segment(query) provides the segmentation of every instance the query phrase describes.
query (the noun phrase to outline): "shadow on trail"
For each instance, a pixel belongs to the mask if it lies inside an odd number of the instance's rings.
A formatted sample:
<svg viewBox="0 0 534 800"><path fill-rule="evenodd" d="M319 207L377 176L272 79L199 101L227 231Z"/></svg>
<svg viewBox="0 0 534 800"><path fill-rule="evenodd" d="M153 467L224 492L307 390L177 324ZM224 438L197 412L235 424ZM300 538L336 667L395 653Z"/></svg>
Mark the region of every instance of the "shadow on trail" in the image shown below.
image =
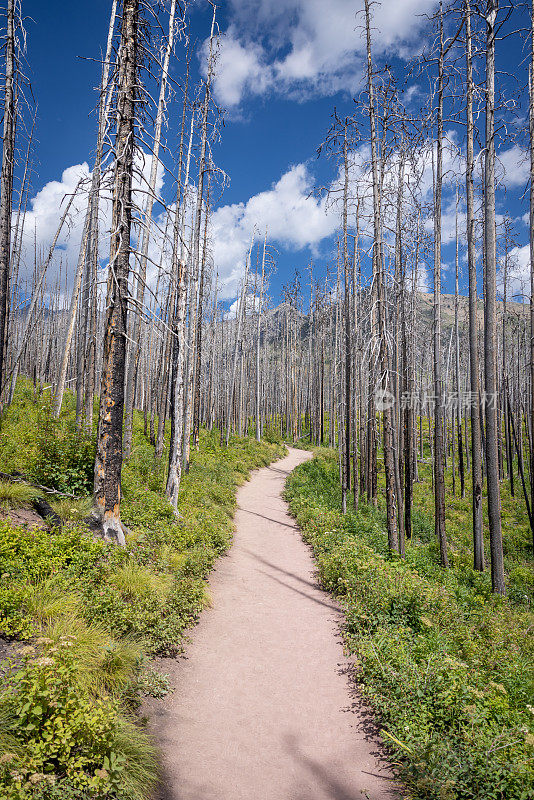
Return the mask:
<svg viewBox="0 0 534 800"><path fill-rule="evenodd" d="M272 580L285 587L297 594L310 600L315 603L330 609L338 614L340 609L333 605L323 601L309 594L298 589L290 584L263 570L259 571Z"/></svg>
<svg viewBox="0 0 534 800"><path fill-rule="evenodd" d="M300 577L292 572L284 569L265 559L248 549L242 548L243 551L264 565L280 573L312 588L323 592L323 591L318 581L314 582Z"/></svg>
<svg viewBox="0 0 534 800"><path fill-rule="evenodd" d="M320 796L316 799L327 797L331 800L373 800L373 796L367 792L364 785L359 789L354 789L339 781L335 773L335 767L320 762L307 756L299 749L296 737L290 735L285 737L285 745L287 751L297 763L306 768L320 784L322 789ZM388 787L385 785L380 794L381 798L387 797L393 800L399 799L399 794L395 786ZM295 800L316 800L307 790L305 794L294 794ZM375 773L368 773L362 770L362 774L368 774L381 779L386 783L393 781L390 777Z"/></svg>
<svg viewBox="0 0 534 800"><path fill-rule="evenodd" d="M297 525L284 522L250 510L242 507L238 506L239 511L243 513L249 514L284 527L290 528L291 530L298 531Z"/></svg>
<svg viewBox="0 0 534 800"><path fill-rule="evenodd" d="M352 662L341 664L337 672L347 678L347 689L352 702L341 710L344 712L354 714L357 719L357 726L364 734L365 740L374 745L374 750L370 752L377 760L378 764L386 769L391 767L391 757L388 757L386 746L380 735L381 729L376 713L368 706L362 696L361 686L362 682L361 675L356 664Z"/></svg>
<svg viewBox="0 0 534 800"><path fill-rule="evenodd" d="M292 470L293 469L287 470L286 470L278 468L271 466L269 466L265 468L265 469L271 472L286 476L287 477L291 474Z"/></svg>

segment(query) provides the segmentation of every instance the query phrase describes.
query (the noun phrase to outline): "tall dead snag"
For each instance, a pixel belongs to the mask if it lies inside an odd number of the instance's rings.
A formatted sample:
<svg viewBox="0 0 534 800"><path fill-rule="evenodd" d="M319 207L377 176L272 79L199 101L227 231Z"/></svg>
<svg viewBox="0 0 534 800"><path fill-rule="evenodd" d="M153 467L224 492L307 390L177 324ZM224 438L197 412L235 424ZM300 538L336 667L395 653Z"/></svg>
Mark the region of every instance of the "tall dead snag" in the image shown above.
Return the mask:
<svg viewBox="0 0 534 800"><path fill-rule="evenodd" d="M184 258L179 258L180 248L181 218L177 204L174 233L173 258L173 278L176 283L174 307L172 317L171 384L171 395L170 412L171 426L169 452L169 464L166 488L166 495L175 512L177 508L182 467L181 452L183 433L183 407L184 385L183 377L184 365L186 283L186 271Z"/></svg>
<svg viewBox="0 0 534 800"><path fill-rule="evenodd" d="M11 241L12 205L15 137L15 109L14 88L15 66L15 23L14 0L8 0L7 7L7 29L5 49L5 77L2 163L0 181L0 386L3 386L3 379L9 303L9 284Z"/></svg>
<svg viewBox="0 0 534 800"><path fill-rule="evenodd" d="M210 34L207 72L201 118L201 135L197 192L193 221L192 238L192 246L189 257L191 287L189 305L189 338L185 373L184 415L183 466L187 473L189 466L190 438L192 419L193 392L194 388L196 336L198 320L198 290L202 255L201 251L202 217L203 211L207 214L208 210L204 203L204 182L209 171L208 134L208 117L211 99L211 88L214 74L215 58L215 34L216 6L213 6L213 14Z"/></svg>
<svg viewBox="0 0 534 800"><path fill-rule="evenodd" d="M186 290L187 274L185 260L185 217L193 136L194 115L192 113L188 148L185 169L185 176L182 187L182 171L185 124L187 105L189 70L188 61L184 91L178 166L177 196L175 212L172 257L172 279L175 283L174 306L171 310L171 377L170 410L171 430L170 434L168 474L165 493L176 514L177 508L182 467L181 457L183 438L184 361L185 332Z"/></svg>
<svg viewBox="0 0 534 800"><path fill-rule="evenodd" d="M358 510L359 498L359 490L358 459L361 455L361 402L362 390L360 344L361 339L358 327L359 320L358 307L360 299L361 269L359 246L359 222L360 202L358 198L356 206L356 230L354 238L354 244L352 266L352 313L353 345L353 359L352 363L353 377L352 405L353 423L353 440L352 444L353 450L353 500L354 510ZM358 263L358 278L356 269ZM360 469L360 477L362 472Z"/></svg>
<svg viewBox="0 0 534 800"><path fill-rule="evenodd" d="M265 273L266 241L267 243L267 228L266 230L264 240L262 257L260 286L259 293L257 311L257 321L255 351L256 366L255 375L255 435L258 442L261 440L261 431L260 408L261 401L260 390L261 386L260 363L261 328ZM310 314L313 312L310 306Z"/></svg>
<svg viewBox="0 0 534 800"><path fill-rule="evenodd" d="M89 231L89 227L87 224L84 229L77 267L68 315L67 329L65 335L63 350L58 379L53 404L53 413L54 417L59 418L66 384L67 371L77 315L79 296L82 281L85 256ZM90 222L90 218L86 218L86 222Z"/></svg>
<svg viewBox="0 0 534 800"><path fill-rule="evenodd" d="M80 429L83 423L86 433L92 435L93 421L93 401L95 378L95 342L97 305L96 278L98 266L98 222L102 161L105 135L109 120L109 110L111 98L110 75L110 68L117 8L117 0L113 0L111 9L105 57L102 73L98 111L98 127L96 151L85 221L81 250L84 254L85 259L81 297L80 324L76 369L76 424ZM84 247L85 230L88 231Z"/></svg>
<svg viewBox="0 0 534 800"><path fill-rule="evenodd" d="M349 276L348 236L348 206L349 172L347 132L347 121L345 121L343 143L343 162L344 174L343 197L343 264L344 286L343 322L344 332L344 422L342 486L342 514L347 513L347 496L350 491L351 469L350 459L351 437L351 381L352 359L352 349Z"/></svg>
<svg viewBox="0 0 534 800"><path fill-rule="evenodd" d="M396 487L393 444L392 411L388 400L391 395L389 388L389 369L386 333L385 306L385 294L383 282L383 256L381 242L382 229L381 224L381 213L380 186L378 168L377 141L371 45L370 6L369 0L365 0L366 33L367 47L367 80L368 84L373 192L373 228L374 232L373 255L373 276L376 290L379 336L379 359L381 375L380 384L384 399L383 408L383 441L386 487L385 486L388 541L389 548L398 552L399 546L397 524L397 512Z"/></svg>
<svg viewBox="0 0 534 800"><path fill-rule="evenodd" d="M118 64L114 177L112 201L112 227L104 336L99 416L94 481L95 502L102 526L104 538L125 545L125 537L120 518L122 446L126 345L129 261L131 248L132 196L132 181L134 154L137 89L137 71L139 11L138 0L123 0L122 9L121 35Z"/></svg>
<svg viewBox="0 0 534 800"><path fill-rule="evenodd" d="M230 374L230 382L228 394L226 417L226 432L224 441L227 448L229 444L232 424L232 412L235 394L235 389L237 374L238 361L242 346L242 334L243 322L246 311L246 297L248 285L248 277L252 251L254 244L255 228L252 233L250 248L246 258L244 275L241 294L239 300L238 308L236 316L236 321L235 342L232 363L232 370Z"/></svg>
<svg viewBox="0 0 534 800"><path fill-rule="evenodd" d="M397 427L398 433L398 442L396 458L398 507L399 552L404 558L406 532L405 523L407 517L411 525L411 512L405 512L405 504L406 500L403 494L406 485L410 484L410 479L405 476L405 469L411 470L411 465L409 457L405 466L403 458L406 448L405 436L410 435L407 431L407 422L410 411L408 407L411 403L407 402L402 412L399 394L400 388L405 398L408 392L407 367L406 300L406 291L405 260L403 246L402 226L404 175L404 148L399 152L399 164L397 194L395 245L395 278L397 285L397 290L399 322L397 336L401 338L396 347L396 398L398 417Z"/></svg>
<svg viewBox="0 0 534 800"><path fill-rule="evenodd" d="M470 0L465 1L466 65L466 225L469 295L469 336L470 378L471 454L472 502L474 561L474 570L484 571L483 521L482 512L482 447L480 409L479 360L477 340L477 289L474 190L474 132L473 101L474 89L473 78L471 21L472 15Z"/></svg>
<svg viewBox="0 0 534 800"><path fill-rule="evenodd" d="M208 225L210 210L210 176L208 172L208 177L205 206L203 241L199 283L197 316L196 325L195 362L194 368L193 393L192 437L194 445L198 450L200 434L200 409L201 393L203 332L204 318L204 309L206 289L206 279L208 236Z"/></svg>
<svg viewBox="0 0 534 800"><path fill-rule="evenodd" d="M488 515L490 542L492 589L496 593L505 594L500 498L498 442L496 352L497 347L496 324L496 274L497 268L496 245L495 191L495 46L498 0L487 0L485 13L486 27L486 126L484 214L484 277L485 299L484 332L484 367L486 398L486 460Z"/></svg>
<svg viewBox="0 0 534 800"><path fill-rule="evenodd" d="M151 168L144 212L144 218L139 269L136 292L136 307L131 327L131 346L128 360L125 393L125 416L124 449L125 457L129 456L131 448L133 427L133 414L135 379L140 349L139 337L140 339L142 307L144 300L148 253L159 160L159 154L163 121L166 104L166 92L168 80L170 58L173 47L175 27L176 0L171 0L168 34L162 69L158 104L155 122L154 139L152 151Z"/></svg>
<svg viewBox="0 0 534 800"><path fill-rule="evenodd" d="M530 149L530 416L530 485L531 497L530 506L534 511L534 0L532 0L531 15L531 57L529 83L529 127Z"/></svg>
<svg viewBox="0 0 534 800"><path fill-rule="evenodd" d="M438 96L435 187L434 196L434 290L433 313L433 362L434 384L434 474L435 520L435 532L439 543L441 564L448 567L448 560L445 521L444 433L443 404L443 381L441 371L441 219L443 156L443 106L444 60L443 25L443 9L440 1L439 22Z"/></svg>
<svg viewBox="0 0 534 800"><path fill-rule="evenodd" d="M457 407L455 411L456 419L456 432L458 444L458 455L461 498L465 498L465 479L462 432L461 405L459 401L460 397L460 347L459 324L459 247L458 224L458 188L456 194L455 237L455 293L454 316L455 352L455 378L454 383L457 400Z"/></svg>

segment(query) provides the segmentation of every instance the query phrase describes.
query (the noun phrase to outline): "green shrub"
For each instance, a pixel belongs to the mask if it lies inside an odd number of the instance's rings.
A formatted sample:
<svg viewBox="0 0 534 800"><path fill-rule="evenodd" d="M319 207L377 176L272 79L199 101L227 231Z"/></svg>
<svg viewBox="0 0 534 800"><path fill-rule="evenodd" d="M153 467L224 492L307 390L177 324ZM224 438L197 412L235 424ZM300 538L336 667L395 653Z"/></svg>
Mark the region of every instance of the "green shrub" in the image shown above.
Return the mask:
<svg viewBox="0 0 534 800"><path fill-rule="evenodd" d="M344 516L338 511L340 498L336 455L323 453L298 468L288 479L286 492L291 509L315 553L323 585L341 599L346 609L345 639L349 651L356 655L362 690L379 715L385 741L397 757L412 797L450 800L526 800L534 794L534 669L534 646L531 633L532 613L524 607L491 595L486 576L473 572L470 560L463 557L469 543L455 538L454 568L444 572L437 564L424 503L417 509L412 540L407 545L406 561L388 553L383 511L362 504L358 512ZM527 567L512 566L509 582L526 584L530 573Z"/></svg>
<svg viewBox="0 0 534 800"><path fill-rule="evenodd" d="M48 649L48 654L28 661L23 668L10 674L0 697L0 716L6 726L0 756L0 783L8 798L19 800L47 795L48 786L62 796L120 797L126 800L142 800L153 786L156 773L155 752L146 734L125 716L116 701L104 694L97 697L80 691L77 666L66 640L59 647ZM9 738L18 743L16 750L11 752Z"/></svg>
<svg viewBox="0 0 534 800"><path fill-rule="evenodd" d="M56 420L47 413L38 429L36 440L37 444L36 455L32 470L32 474L38 482L55 489L77 495L89 494L92 490L95 453L95 443L78 430L72 420Z"/></svg>

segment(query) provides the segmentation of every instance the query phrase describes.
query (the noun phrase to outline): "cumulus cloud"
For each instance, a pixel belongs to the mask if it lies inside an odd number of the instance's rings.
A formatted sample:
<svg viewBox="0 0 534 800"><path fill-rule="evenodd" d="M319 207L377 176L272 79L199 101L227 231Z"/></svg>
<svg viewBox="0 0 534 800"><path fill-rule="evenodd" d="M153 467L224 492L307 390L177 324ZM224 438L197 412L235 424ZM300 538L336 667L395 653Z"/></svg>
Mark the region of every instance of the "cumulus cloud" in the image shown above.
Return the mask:
<svg viewBox="0 0 534 800"><path fill-rule="evenodd" d="M219 298L232 301L238 294L252 237L259 243L267 229L268 241L279 247L297 252L307 248L315 250L339 230L341 216L339 188L343 177L339 170L330 185L331 197L313 195L314 177L306 162L291 167L270 187L241 202L219 206L211 215L210 234L214 268L218 275ZM87 163L66 168L60 180L47 183L32 199L26 221L23 254L27 266L20 271L23 277L32 275L34 230L39 250L46 254L54 235L65 204L64 196L72 193L81 176L89 183L90 173ZM351 192L350 223L354 228L356 204L353 189L358 184L360 233L364 237L372 237L372 190L369 145L363 144L351 154L350 165ZM60 263L66 266L71 286L79 249L87 197L84 193L74 203L69 226L63 230L47 279L49 290L53 290L59 275ZM445 181L442 214L443 247L454 243L456 220L455 186L463 176L463 159L452 151L444 152ZM425 146L417 159L417 174L414 167L406 165L404 179L428 204L432 198L432 150ZM387 247L393 247L398 169L398 160L393 158L384 177L383 207L385 223L385 242ZM165 212L160 210L155 217L150 246L147 283L155 286L159 262L169 266L169 242L164 246L162 233L166 223ZM512 252L513 267L510 278L515 293L525 291L529 267L528 247L516 247ZM104 197L101 207L102 262L104 266L108 255L110 220L110 201ZM427 292L433 283L426 265L420 265L417 288ZM465 240L465 206L460 202L458 223L461 242ZM150 168L150 156L138 157L139 169L147 181ZM163 189L165 176L162 169L158 179L157 192ZM428 217L424 224L427 231L432 234L432 220ZM405 190L405 204L410 202L411 191ZM189 204L194 204L194 191ZM142 196L138 194L138 203L142 203ZM135 185L139 192L140 178Z"/></svg>
<svg viewBox="0 0 534 800"><path fill-rule="evenodd" d="M514 299L519 300L523 297L530 297L530 247L527 243L526 245L512 248L509 255L510 264L508 274L508 285L507 287L508 297L512 296ZM499 289L503 291L503 278L502 269L499 278Z"/></svg>
<svg viewBox="0 0 534 800"><path fill-rule="evenodd" d="M92 174L87 162L65 168L60 179L47 182L31 199L25 216L21 252L20 282L22 290L26 290L26 283L32 279L35 250L38 262L46 258L53 241L66 206L81 180L80 186L72 203L68 217L60 233L55 251L46 274L46 294L54 292L61 276L60 292L64 292L65 284L69 290L72 285L80 248L91 178ZM109 192L106 188L110 175L104 175L99 214L99 227L101 239L101 259L106 260L109 254L109 233L111 226L111 205ZM134 202L139 206L144 206L150 172L152 156L140 151L136 155L136 170L133 184L134 192ZM156 183L156 195L160 194L164 184L164 168L159 165ZM156 258L161 248L159 242L152 241L149 256ZM157 268L148 266L149 281Z"/></svg>
<svg viewBox="0 0 534 800"><path fill-rule="evenodd" d="M310 91L325 95L344 89L355 91L361 75L365 43L361 35L363 0L330 0L327 6L320 0L233 0L230 26L222 38L215 88L218 98L223 105L235 108L246 94L261 94L268 90L307 96ZM391 53L404 57L411 55L414 47L420 47L418 36L422 22L421 14L430 13L437 4L436 0L384 0L373 8L373 43L376 54Z"/></svg>
<svg viewBox="0 0 534 800"><path fill-rule="evenodd" d="M211 236L213 244L214 260L222 287L222 298L235 297L243 270L252 235L256 227L259 237L267 227L268 239L295 250L309 246L313 248L336 231L339 217L335 211L328 208L325 198L318 198L310 195L313 185L313 178L305 164L298 164L289 170L268 190L256 194L243 203L222 206L213 213Z"/></svg>
<svg viewBox="0 0 534 800"><path fill-rule="evenodd" d="M497 176L502 184L508 188L512 188L525 187L529 178L529 174L530 166L527 153L516 144L509 149L500 151L497 155L497 166L496 170Z"/></svg>
<svg viewBox="0 0 534 800"><path fill-rule="evenodd" d="M264 54L261 47L252 43L245 45L240 42L234 29L230 28L221 38L220 43L215 86L218 101L225 107L233 107L239 104L241 97L245 94L262 94L272 82L273 75L270 67L263 63Z"/></svg>

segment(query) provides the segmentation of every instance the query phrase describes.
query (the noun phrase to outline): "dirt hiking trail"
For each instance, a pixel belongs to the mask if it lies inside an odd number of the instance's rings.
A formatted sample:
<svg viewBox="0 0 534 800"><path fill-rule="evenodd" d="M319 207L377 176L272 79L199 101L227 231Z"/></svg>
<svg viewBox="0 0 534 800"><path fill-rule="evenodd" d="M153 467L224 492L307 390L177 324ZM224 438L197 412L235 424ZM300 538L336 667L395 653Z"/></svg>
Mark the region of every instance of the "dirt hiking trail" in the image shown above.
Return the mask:
<svg viewBox="0 0 534 800"><path fill-rule="evenodd" d="M234 543L228 555L219 560L209 585L214 605L203 613L184 657L164 663L176 691L150 708L151 725L164 755L164 777L158 800L376 800L392 800L400 796L371 735L372 723L364 707L348 684L349 662L344 658L339 633L340 613L334 601L316 585L313 559L281 497L287 475L311 454L291 448L287 457L259 471L238 491Z"/></svg>

